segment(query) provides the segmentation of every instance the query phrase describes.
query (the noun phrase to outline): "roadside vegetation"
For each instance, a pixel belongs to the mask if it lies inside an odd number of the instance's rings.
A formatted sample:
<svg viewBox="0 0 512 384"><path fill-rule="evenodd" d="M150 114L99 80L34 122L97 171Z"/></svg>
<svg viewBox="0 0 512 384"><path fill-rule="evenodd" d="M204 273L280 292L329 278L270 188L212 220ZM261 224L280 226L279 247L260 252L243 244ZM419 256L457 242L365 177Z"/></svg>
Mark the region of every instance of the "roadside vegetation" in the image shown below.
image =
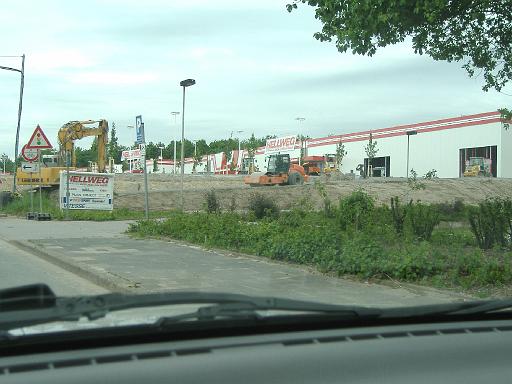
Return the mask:
<svg viewBox="0 0 512 384"><path fill-rule="evenodd" d="M512 253L511 249L512 217L512 203L508 200L488 200L477 206L467 206L460 200L451 203L428 205L418 201L403 202L395 196L388 205L377 205L373 198L363 191L357 191L338 201L329 201L323 185L317 184L317 190L324 202L322 211L314 211L310 199L304 198L288 211L280 211L273 201L257 193L249 196L249 211L238 212L228 209L222 211L214 191L206 195L204 212L185 213L175 212L166 220L143 220L131 225L128 232L140 236L172 238L208 247L225 249L267 257L271 259L317 267L319 271L340 276L349 275L364 279L376 279L409 282L461 289L477 294L485 295L507 287L512 283Z"/></svg>
<svg viewBox="0 0 512 384"><path fill-rule="evenodd" d="M69 220L103 221L116 220L132 220L144 219L144 211L130 209L128 208L114 208L113 211L74 210L69 211ZM23 217L29 212L31 208L30 197L29 193L21 194L17 194L13 196L6 197L5 193L1 196L0 212L5 214ZM51 198L47 192L43 191L42 198L42 212L46 213L50 213L52 220L61 220L65 219L65 212L60 209L55 199ZM167 211L150 211L150 218L162 218L171 216L173 212ZM39 193L35 193L33 201L34 212L39 212Z"/></svg>

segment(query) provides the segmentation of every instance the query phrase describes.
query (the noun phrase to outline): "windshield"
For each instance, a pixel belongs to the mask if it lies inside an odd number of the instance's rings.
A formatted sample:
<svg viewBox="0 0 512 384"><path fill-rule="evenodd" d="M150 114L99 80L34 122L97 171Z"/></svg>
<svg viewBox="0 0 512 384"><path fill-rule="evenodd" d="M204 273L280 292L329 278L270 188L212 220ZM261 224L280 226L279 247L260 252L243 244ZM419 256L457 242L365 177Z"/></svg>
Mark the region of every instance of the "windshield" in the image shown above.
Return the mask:
<svg viewBox="0 0 512 384"><path fill-rule="evenodd" d="M509 47L482 32L511 25L507 21L478 31L468 30L467 41L451 30L442 38L432 25L446 25L446 20L424 24L406 15L421 12L425 20L447 13L444 9L385 10L376 6L370 13L361 2L334 1L340 10L335 18L326 2L283 0L234 1L59 1L41 2L20 0L3 5L1 14L0 85L0 289L44 282L59 296L196 291L285 298L331 304L376 307L413 306L509 296L512 282L512 136L508 77ZM150 321L172 312L167 308L130 309L97 322L104 325Z"/></svg>

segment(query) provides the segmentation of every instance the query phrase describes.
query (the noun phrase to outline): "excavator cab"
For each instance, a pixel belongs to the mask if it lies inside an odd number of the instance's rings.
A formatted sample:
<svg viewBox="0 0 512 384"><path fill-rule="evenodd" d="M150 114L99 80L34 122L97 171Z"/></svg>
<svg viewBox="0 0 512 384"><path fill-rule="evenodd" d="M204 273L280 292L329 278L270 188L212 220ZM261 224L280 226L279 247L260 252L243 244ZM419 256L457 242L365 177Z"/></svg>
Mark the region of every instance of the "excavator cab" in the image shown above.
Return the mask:
<svg viewBox="0 0 512 384"><path fill-rule="evenodd" d="M287 174L290 168L290 158L289 154L278 154L276 155L270 155L268 160L267 171L267 175Z"/></svg>

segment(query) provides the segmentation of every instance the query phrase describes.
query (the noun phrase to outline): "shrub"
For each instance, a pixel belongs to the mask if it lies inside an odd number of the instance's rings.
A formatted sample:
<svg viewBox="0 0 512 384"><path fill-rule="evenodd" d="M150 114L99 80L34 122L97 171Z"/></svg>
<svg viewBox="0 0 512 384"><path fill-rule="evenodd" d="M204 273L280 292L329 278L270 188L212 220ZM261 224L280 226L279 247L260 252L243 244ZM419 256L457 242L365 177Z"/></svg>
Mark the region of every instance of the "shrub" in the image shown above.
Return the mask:
<svg viewBox="0 0 512 384"><path fill-rule="evenodd" d="M406 216L406 211L405 207L400 206L400 202L398 196L393 197L395 198L391 198L391 211L392 215L393 223L395 230L398 235L402 235L404 231L404 224Z"/></svg>
<svg viewBox="0 0 512 384"><path fill-rule="evenodd" d="M332 202L328 196L325 186L326 185L315 180L315 188L322 199L323 203L323 212L326 217L334 217L335 215L335 210L333 206Z"/></svg>
<svg viewBox="0 0 512 384"><path fill-rule="evenodd" d="M419 182L417 179L417 172L413 169L412 168L410 172L411 176L412 177L408 178L407 182L409 186L412 190L421 190L426 188L426 187L425 183Z"/></svg>
<svg viewBox="0 0 512 384"><path fill-rule="evenodd" d="M374 202L373 198L363 191L359 190L354 192L348 197L340 199L337 215L340 226L343 230L348 229L350 224L357 231L365 228L370 221L374 208Z"/></svg>
<svg viewBox="0 0 512 384"><path fill-rule="evenodd" d="M275 202L269 198L258 193L254 193L249 200L248 208L251 213L253 213L256 219L261 219L265 217L277 217L279 214L279 209Z"/></svg>
<svg viewBox="0 0 512 384"><path fill-rule="evenodd" d="M207 212L210 213L218 213L220 210L220 205L214 189L213 189L206 193L205 198L205 207Z"/></svg>
<svg viewBox="0 0 512 384"><path fill-rule="evenodd" d="M230 199L229 207L228 208L231 213L235 212L237 208L236 198L233 194Z"/></svg>
<svg viewBox="0 0 512 384"><path fill-rule="evenodd" d="M479 206L470 210L468 216L471 229L476 239L478 246L482 249L489 249L498 244L503 247L510 246L511 242L512 228L512 203L509 199L505 200L497 199L489 199L478 204Z"/></svg>
<svg viewBox="0 0 512 384"><path fill-rule="evenodd" d="M429 241L432 237L432 233L435 227L439 222L439 215L434 208L434 207L420 203L421 202L414 203L411 201L408 206L407 211L407 215L413 233L417 239Z"/></svg>
<svg viewBox="0 0 512 384"><path fill-rule="evenodd" d="M437 203L432 205L438 212L440 214L441 220L448 221L462 221L466 219L467 215L467 209L465 205L461 199L456 199L455 201L451 202Z"/></svg>

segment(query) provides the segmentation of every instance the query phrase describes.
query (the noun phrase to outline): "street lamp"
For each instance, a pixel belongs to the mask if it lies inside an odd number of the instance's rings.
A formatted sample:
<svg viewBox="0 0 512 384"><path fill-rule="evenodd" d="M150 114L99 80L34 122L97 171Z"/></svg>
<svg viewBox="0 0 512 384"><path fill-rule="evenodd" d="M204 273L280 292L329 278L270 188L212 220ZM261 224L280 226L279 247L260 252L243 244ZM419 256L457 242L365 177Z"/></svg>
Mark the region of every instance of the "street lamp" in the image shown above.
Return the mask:
<svg viewBox="0 0 512 384"><path fill-rule="evenodd" d="M3 161L3 171L4 175L6 173L5 166L6 161L8 158L9 157L5 154L2 154L1 160Z"/></svg>
<svg viewBox="0 0 512 384"><path fill-rule="evenodd" d="M24 83L24 68L25 56L24 53L21 57L22 59L22 63L21 70L15 68L0 66L0 70L1 69L18 72L21 74L20 90L20 94L18 112L18 116L16 136L15 145L15 150L13 166L14 170L13 171L14 176L13 185L13 193L17 192L16 191L16 179L17 163L19 142L20 124L22 110L22 106ZM13 57L18 57L17 55Z"/></svg>
<svg viewBox="0 0 512 384"><path fill-rule="evenodd" d="M183 87L183 95L182 118L182 124L181 147L181 181L180 179L181 187L180 195L181 209L183 212L184 208L183 188L184 170L184 133L185 111L185 88L196 84L196 81L193 79L187 79L180 82L180 86Z"/></svg>
<svg viewBox="0 0 512 384"><path fill-rule="evenodd" d="M176 174L176 137L174 134L174 148L173 165L173 174ZM171 112L171 116L172 114L174 117L174 122L176 126L176 117L181 113L179 112Z"/></svg>
<svg viewBox="0 0 512 384"><path fill-rule="evenodd" d="M245 131L242 130L238 130L236 131L232 131L231 134L232 137L234 132L238 133L237 139L238 141L238 158L241 165L241 153L240 155L241 147L241 143L239 135ZM240 167L238 167L238 168L240 172Z"/></svg>
<svg viewBox="0 0 512 384"><path fill-rule="evenodd" d="M413 131L408 131L406 132L407 138L407 167L406 174L407 180L409 177L409 152L410 140L410 136L418 134L417 133L417 131L411 130Z"/></svg>

